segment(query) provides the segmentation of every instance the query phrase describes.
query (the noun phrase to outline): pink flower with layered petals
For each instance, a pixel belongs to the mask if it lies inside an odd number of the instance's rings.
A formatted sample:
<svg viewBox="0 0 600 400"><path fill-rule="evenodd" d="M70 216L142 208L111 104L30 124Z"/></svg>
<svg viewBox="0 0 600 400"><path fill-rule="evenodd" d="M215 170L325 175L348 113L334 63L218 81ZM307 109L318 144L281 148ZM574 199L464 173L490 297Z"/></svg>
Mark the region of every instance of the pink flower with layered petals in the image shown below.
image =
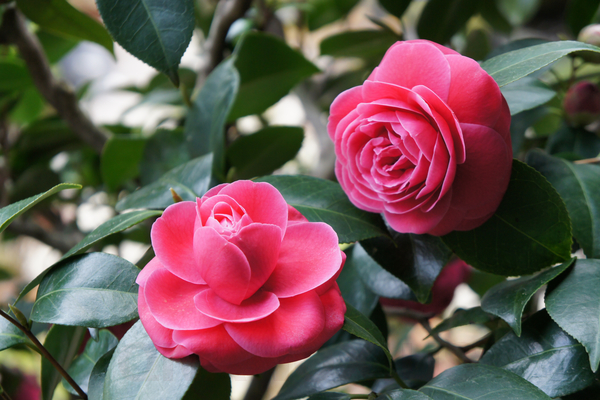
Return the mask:
<svg viewBox="0 0 600 400"><path fill-rule="evenodd" d="M399 232L423 234L443 235L455 230L470 230L482 224L491 217L499 205L508 185L512 162L510 128L510 112L497 84L475 61L441 45L423 39L396 43L388 50L381 63L361 86L352 88L339 95L331 105L328 132L334 142L337 157L336 177L354 205L364 210L383 214L392 228Z"/></svg>
<svg viewBox="0 0 600 400"><path fill-rule="evenodd" d="M342 327L346 308L335 280L341 271L346 256L339 248L337 235L328 224L308 222L297 210L287 204L279 191L269 184L245 181L216 186L195 202L183 201L168 207L152 227L151 238L156 256L142 271L136 280L140 287L138 301L140 319L158 351L168 358L181 358L194 353L198 355L202 366L209 371L239 374L258 374L279 364L306 358L318 349Z"/></svg>

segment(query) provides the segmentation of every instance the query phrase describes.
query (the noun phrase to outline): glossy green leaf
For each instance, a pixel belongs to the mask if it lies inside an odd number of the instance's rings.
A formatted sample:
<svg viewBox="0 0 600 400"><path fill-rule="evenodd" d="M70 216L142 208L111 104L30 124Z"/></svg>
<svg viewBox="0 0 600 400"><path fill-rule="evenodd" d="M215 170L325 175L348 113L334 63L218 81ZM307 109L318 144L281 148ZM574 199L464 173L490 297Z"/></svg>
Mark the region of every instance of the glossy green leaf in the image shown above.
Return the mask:
<svg viewBox="0 0 600 400"><path fill-rule="evenodd" d="M593 158L600 154L600 137L593 133L583 128L578 128L570 126L562 120L557 130L553 127L551 135L547 141L545 150L550 154L571 153L581 158Z"/></svg>
<svg viewBox="0 0 600 400"><path fill-rule="evenodd" d="M540 172L547 178L564 200L572 222L573 234L583 249L588 258L600 258L600 167L592 164L575 164L560 158L550 156L540 151L533 151L528 154L527 163Z"/></svg>
<svg viewBox="0 0 600 400"><path fill-rule="evenodd" d="M399 18L401 18L404 13L410 4L412 0L378 0L379 4L386 10L391 14Z"/></svg>
<svg viewBox="0 0 600 400"><path fill-rule="evenodd" d="M345 17L348 13L360 0L308 0L306 8L306 16L308 20L308 27L310 30L314 30L337 20Z"/></svg>
<svg viewBox="0 0 600 400"><path fill-rule="evenodd" d="M352 399L350 395L345 393L329 392L323 392L311 396L307 399L310 400L350 400Z"/></svg>
<svg viewBox="0 0 600 400"><path fill-rule="evenodd" d="M481 15L494 29L503 33L510 33L512 30L512 26L506 17L506 16L501 13L498 6L499 1L492 0L490 1L480 1L478 5L478 10Z"/></svg>
<svg viewBox="0 0 600 400"><path fill-rule="evenodd" d="M427 353L423 352L409 355L395 360L394 362L397 374L409 388L417 388L422 386L433 378L435 366L435 359L432 353ZM378 379L371 387L374 392L379 393L392 391L396 389L401 389L397 382L392 378Z"/></svg>
<svg viewBox="0 0 600 400"><path fill-rule="evenodd" d="M581 259L576 261L574 267L567 273L563 279L552 281L548 286L545 300L547 311L555 322L565 331L580 342L585 348L589 354L590 365L593 371L597 371L600 361L600 292L598 288L600 284L600 260Z"/></svg>
<svg viewBox="0 0 600 400"><path fill-rule="evenodd" d="M486 312L498 316L508 323L515 332L517 336L521 336L521 322L524 309L527 304L534 294L545 285L563 272L573 263L574 259L560 265L549 269L536 275L523 277L517 279L504 281L493 287L484 295L481 301L481 308Z"/></svg>
<svg viewBox="0 0 600 400"><path fill-rule="evenodd" d="M288 378L278 394L273 400L288 400L297 399L308 396L349 383L372 379L382 378L389 376L389 370L387 358L383 351L371 343L361 340L350 340L322 349L299 366Z"/></svg>
<svg viewBox="0 0 600 400"><path fill-rule="evenodd" d="M483 62L480 66L494 78L500 87L504 86L526 76L567 55L577 51L587 51L600 52L600 48L580 42L572 41L556 41L532 46L502 54Z"/></svg>
<svg viewBox="0 0 600 400"><path fill-rule="evenodd" d="M310 62L299 52L288 46L282 39L266 33L258 32L250 32L243 37L236 47L235 66L239 72L240 80L240 86L238 94L228 119L233 120L246 115L261 113L288 93L294 86L315 73L319 72L318 68Z"/></svg>
<svg viewBox="0 0 600 400"><path fill-rule="evenodd" d="M417 25L417 32L420 38L434 41L441 44L447 43L454 34L461 28L462 28L469 19L477 10L478 0L429 0L422 12L421 16Z"/></svg>
<svg viewBox="0 0 600 400"><path fill-rule="evenodd" d="M122 258L105 253L90 253L64 260L45 276L40 285L30 318L35 321L66 325L82 326L100 328L117 325L131 320L137 317L137 296L138 288L135 280L139 272L138 268Z"/></svg>
<svg viewBox="0 0 600 400"><path fill-rule="evenodd" d="M210 373L202 368L199 368L194 379L183 398L183 400L197 400L199 395L202 394L202 397L211 400L229 400L231 395L231 379L229 374L223 373Z"/></svg>
<svg viewBox="0 0 600 400"><path fill-rule="evenodd" d="M523 24L530 20L536 13L540 7L543 0L494 0L502 13L513 25L518 26Z"/></svg>
<svg viewBox="0 0 600 400"><path fill-rule="evenodd" d="M195 378L199 365L198 357L190 357L176 360L163 357L157 350L144 329L143 325L138 321L125 335L121 340L114 353L105 376L103 399L108 400L153 399L166 399L177 400L182 399Z"/></svg>
<svg viewBox="0 0 600 400"><path fill-rule="evenodd" d="M122 184L128 180L137 177L140 171L139 164L142 158L146 139L130 135L113 135L107 141L103 149L100 162L100 170L102 178L109 191L114 191Z"/></svg>
<svg viewBox="0 0 600 400"><path fill-rule="evenodd" d="M172 130L158 129L147 141L140 164L140 180L143 185L147 185L157 180L168 171L181 165L187 162L191 159L185 136L182 128Z"/></svg>
<svg viewBox="0 0 600 400"><path fill-rule="evenodd" d="M457 327L474 324L482 325L492 320L494 318L479 307L474 307L469 309L457 309L452 316L444 320L434 327L433 332L438 333Z"/></svg>
<svg viewBox="0 0 600 400"><path fill-rule="evenodd" d="M581 344L567 334L553 321L549 317L545 310L536 313L524 323L522 337L517 337L513 332L509 333L493 345L479 361L483 364L497 366L514 373L527 380L553 398L573 393L586 387L594 381L594 375L590 368L586 351Z"/></svg>
<svg viewBox="0 0 600 400"><path fill-rule="evenodd" d="M78 351L86 329L82 327L54 325L50 328L43 345L53 357L63 368L68 369ZM42 357L41 372L41 382L42 400L51 400L55 390L62 377L55 368L46 358Z"/></svg>
<svg viewBox="0 0 600 400"><path fill-rule="evenodd" d="M320 51L321 55L330 55L336 57L347 57L372 58L381 59L390 46L400 39L391 31L383 30L372 30L350 31L342 32L328 37L321 41L320 46Z"/></svg>
<svg viewBox="0 0 600 400"><path fill-rule="evenodd" d="M0 58L0 92L7 92L15 90L21 90L32 86L33 84L31 77L23 61L16 58Z"/></svg>
<svg viewBox="0 0 600 400"><path fill-rule="evenodd" d="M571 242L571 223L564 203L556 191L540 173L520 161L513 160L511 179L507 190L499 207L491 218L479 227L469 231L460 232L456 231L444 236L443 240L459 257L473 267L499 275L516 276L531 274L556 263L565 261L570 258Z"/></svg>
<svg viewBox="0 0 600 400"><path fill-rule="evenodd" d="M0 232L3 232L14 219L24 213L37 204L52 195L66 189L80 189L81 185L70 183L62 183L45 192L17 202L0 209Z"/></svg>
<svg viewBox="0 0 600 400"><path fill-rule="evenodd" d="M506 280L506 278L502 276L496 275L473 269L470 274L469 280L467 282L471 289L481 297L490 289L494 286Z"/></svg>
<svg viewBox="0 0 600 400"><path fill-rule="evenodd" d="M167 75L175 85L179 86L178 66L182 56L187 48L191 39L194 27L193 0L138 0L130 1L108 0L98 0L97 5L105 25L115 40L126 50L141 60Z"/></svg>
<svg viewBox="0 0 600 400"><path fill-rule="evenodd" d="M287 203L294 207L306 217L310 222L324 222L330 225L337 232L340 243L349 243L376 236L387 234L380 216L360 210L351 203L338 183L307 176L284 176L283 175L262 177L256 180L270 183L280 191Z"/></svg>
<svg viewBox="0 0 600 400"><path fill-rule="evenodd" d="M507 102L512 116L526 110L532 109L548 102L556 96L556 92L539 80L531 77L526 77L505 86L500 89Z"/></svg>
<svg viewBox="0 0 600 400"><path fill-rule="evenodd" d="M104 383L107 370L111 359L114 353L115 349L113 349L102 355L99 359L94 366L91 372L89 381L88 386L88 400L103 400Z"/></svg>
<svg viewBox="0 0 600 400"><path fill-rule="evenodd" d="M0 351L1 351L16 345L26 343L30 340L24 335L24 333L4 318L0 316Z"/></svg>
<svg viewBox="0 0 600 400"><path fill-rule="evenodd" d="M196 98L186 118L184 131L191 156L195 157L213 154L213 174L223 182L225 175L225 125L227 117L238 92L240 81L240 76L234 65L236 59L232 57L222 63L210 74Z"/></svg>
<svg viewBox="0 0 600 400"><path fill-rule="evenodd" d="M533 109L522 112L512 116L510 129L513 155L518 156L520 153L525 141L525 131L532 126L543 117L548 114L548 107L538 107Z"/></svg>
<svg viewBox="0 0 600 400"><path fill-rule="evenodd" d="M250 135L242 136L235 140L227 150L227 157L231 164L235 169L235 179L247 179L263 175L267 175L271 173L276 169L295 157L301 146L304 138L304 133L303 129L299 127L283 126L270 126Z"/></svg>
<svg viewBox="0 0 600 400"><path fill-rule="evenodd" d="M134 192L119 201L116 206L116 211L121 211L134 208L163 209L174 203L170 189L175 190L184 200L195 201L196 198L203 195L208 189L211 181L212 159L212 153L208 155L196 158L178 167L173 169L164 175L157 181Z"/></svg>
<svg viewBox="0 0 600 400"><path fill-rule="evenodd" d="M389 351L387 345L387 341L381 332L373 322L363 314L351 305L346 302L347 309L345 315L343 329L351 334L378 346L383 350L388 358L390 370L392 367L392 356Z"/></svg>
<svg viewBox="0 0 600 400"><path fill-rule="evenodd" d="M551 400L546 394L524 379L513 373L497 367L479 364L463 364L447 370L418 390L436 400L497 400L501 399L520 400Z"/></svg>
<svg viewBox="0 0 600 400"><path fill-rule="evenodd" d="M370 290L368 286L364 283L360 276L360 272L363 265L360 261L353 257L352 250L346 250L347 258L342 271L336 281L340 288L343 297L347 304L351 305L364 315L371 315L378 301L378 296Z"/></svg>
<svg viewBox="0 0 600 400"><path fill-rule="evenodd" d="M397 389L385 392L380 394L375 400L432 400L429 396L417 391L408 389Z"/></svg>
<svg viewBox="0 0 600 400"><path fill-rule="evenodd" d="M595 15L600 5L600 0L570 0L567 12L567 23L573 35L576 37L582 28L592 23Z"/></svg>
<svg viewBox="0 0 600 400"><path fill-rule="evenodd" d="M451 252L438 237L427 235L404 234L396 232L391 232L392 237L378 237L361 241L361 245L368 254L382 267L393 275L407 284L412 290L416 296L417 300L423 303L429 299L431 288L441 270L450 258Z"/></svg>
<svg viewBox="0 0 600 400"><path fill-rule="evenodd" d="M108 330L99 330L99 336L97 340L88 340L84 350L73 362L67 371L70 375L84 392L88 393L88 386L90 381L90 377L95 366L102 356L116 347L118 343L118 339ZM72 394L77 395L77 392L63 379L63 386Z"/></svg>
<svg viewBox="0 0 600 400"><path fill-rule="evenodd" d="M76 9L65 0L17 0L17 6L28 18L43 28L53 33L78 39L91 41L100 44L112 53L113 51L113 42L110 36L104 27L94 19Z"/></svg>

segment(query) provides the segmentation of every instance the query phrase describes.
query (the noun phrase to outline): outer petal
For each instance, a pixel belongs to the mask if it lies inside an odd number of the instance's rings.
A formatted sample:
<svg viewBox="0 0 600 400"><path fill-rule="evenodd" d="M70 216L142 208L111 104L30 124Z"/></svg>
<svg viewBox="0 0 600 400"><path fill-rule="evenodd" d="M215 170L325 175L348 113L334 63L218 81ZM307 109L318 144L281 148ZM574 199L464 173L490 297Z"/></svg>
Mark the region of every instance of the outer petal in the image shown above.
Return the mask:
<svg viewBox="0 0 600 400"><path fill-rule="evenodd" d="M157 256L150 260L138 275L136 279L136 283L143 288L146 284L147 279L156 269L166 268L160 261Z"/></svg>
<svg viewBox="0 0 600 400"><path fill-rule="evenodd" d="M194 302L198 310L209 317L222 321L240 323L249 322L264 318L274 312L279 306L279 301L273 293L263 291L259 291L251 297L243 301L239 306L228 302L219 297L213 290L209 289L202 292L194 297Z"/></svg>
<svg viewBox="0 0 600 400"><path fill-rule="evenodd" d="M173 348L165 348L158 346L155 343L155 346L159 353L161 353L164 357L168 358L175 359L186 357L193 353L188 349L183 346L179 345Z"/></svg>
<svg viewBox="0 0 600 400"><path fill-rule="evenodd" d="M158 269L151 274L148 278L144 290L145 299L151 313L160 324L170 329L202 329L212 327L220 324L221 322L206 316L198 311L194 304L193 296L209 288L205 285L197 285L180 279L165 269Z"/></svg>
<svg viewBox="0 0 600 400"><path fill-rule="evenodd" d="M288 225L297 223L302 222L308 222L308 220L297 210L293 207L289 205L288 206Z"/></svg>
<svg viewBox="0 0 600 400"><path fill-rule="evenodd" d="M174 274L187 281L200 284L205 283L200 276L197 261L194 255L193 244L194 229L196 218L196 206L195 202L187 201L183 201L172 205L167 208L161 217L156 220L152 227L151 234L152 245L156 255L165 267Z"/></svg>
<svg viewBox="0 0 600 400"><path fill-rule="evenodd" d="M335 142L337 135L337 129L339 122L353 110L357 108L358 104L362 102L362 86L357 86L347 90L338 95L331 105L330 110L329 122L327 127L330 138Z"/></svg>
<svg viewBox="0 0 600 400"><path fill-rule="evenodd" d="M158 323L148 307L145 299L144 288L140 286L138 298L138 311L142 324L156 347L173 348L177 346L177 344L173 339L173 330L166 328L159 323Z"/></svg>
<svg viewBox="0 0 600 400"><path fill-rule="evenodd" d="M254 375L259 374L268 370L283 362L283 357L270 358L266 358L255 356L253 356L246 360L239 361L229 360L229 362L220 364L210 362L214 372L225 372L238 375Z"/></svg>
<svg viewBox="0 0 600 400"><path fill-rule="evenodd" d="M444 197L443 196L431 211L423 212L419 208L403 214L396 214L385 211L384 213L387 221L393 229L399 232L421 234L428 233L436 227L448 212L453 193L451 189Z"/></svg>
<svg viewBox="0 0 600 400"><path fill-rule="evenodd" d="M281 245L277 266L262 289L275 293L279 298L286 298L310 291L326 282L340 271L342 264L342 257L338 245L337 235L329 225L322 223L301 223L289 226L286 235Z"/></svg>
<svg viewBox="0 0 600 400"><path fill-rule="evenodd" d="M318 296L313 291L290 298L280 300L280 308L272 314L261 320L243 324L225 323L225 329L238 344L247 351L261 357L278 357L293 352L298 352L310 345L315 338L322 332L325 326L325 316L323 304Z"/></svg>

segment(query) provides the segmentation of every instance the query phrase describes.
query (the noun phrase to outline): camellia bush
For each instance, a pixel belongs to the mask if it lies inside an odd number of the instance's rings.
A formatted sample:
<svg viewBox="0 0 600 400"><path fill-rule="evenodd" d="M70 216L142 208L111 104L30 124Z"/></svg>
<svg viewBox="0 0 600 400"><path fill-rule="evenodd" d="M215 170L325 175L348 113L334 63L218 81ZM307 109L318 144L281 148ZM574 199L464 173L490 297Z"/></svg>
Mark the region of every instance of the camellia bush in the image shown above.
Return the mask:
<svg viewBox="0 0 600 400"><path fill-rule="evenodd" d="M410 0L184 0L96 1L97 10L63 0L0 0L0 230L6 243L28 235L58 250L62 257L30 281L21 282L11 301L0 309L0 349L20 355L41 354L38 389L32 375L1 366L0 398L160 399L230 399L232 375L254 375L244 400L262 400L278 365L300 361L273 399L284 400L600 399L600 104L600 1ZM81 41L93 42L113 53L116 44L158 71L147 85L120 88L146 104L169 105L172 112L154 126L99 125L88 116L85 106L94 84L73 88L62 79L61 61ZM115 215L87 233L66 214L101 194ZM309 121L301 127L273 124L273 105L292 92ZM480 296L480 306L448 312L456 287L466 283ZM147 251L135 264L106 250L129 240L146 246ZM473 341L457 343L445 331L470 325L479 327ZM200 46L201 63L196 70L179 66L186 49ZM318 148L318 160L304 165L296 158L304 140ZM402 346L410 332L430 344Z"/></svg>

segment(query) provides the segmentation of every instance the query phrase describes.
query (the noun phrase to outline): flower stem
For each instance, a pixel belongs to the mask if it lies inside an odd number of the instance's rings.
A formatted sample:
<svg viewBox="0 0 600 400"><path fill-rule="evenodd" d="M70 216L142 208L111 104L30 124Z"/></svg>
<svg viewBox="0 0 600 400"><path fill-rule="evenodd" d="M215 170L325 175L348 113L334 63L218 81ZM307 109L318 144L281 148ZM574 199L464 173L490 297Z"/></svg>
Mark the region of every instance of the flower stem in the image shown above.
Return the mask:
<svg viewBox="0 0 600 400"><path fill-rule="evenodd" d="M84 400L87 400L87 395L57 361L49 352L39 341L35 335L27 328L25 327L16 320L2 310L0 308L0 315L6 319L24 333L39 350L42 355L48 360L61 375Z"/></svg>
<svg viewBox="0 0 600 400"><path fill-rule="evenodd" d="M407 384L403 381L397 373L398 372L394 371L392 373L392 377L400 387L404 389L408 389L409 388Z"/></svg>

